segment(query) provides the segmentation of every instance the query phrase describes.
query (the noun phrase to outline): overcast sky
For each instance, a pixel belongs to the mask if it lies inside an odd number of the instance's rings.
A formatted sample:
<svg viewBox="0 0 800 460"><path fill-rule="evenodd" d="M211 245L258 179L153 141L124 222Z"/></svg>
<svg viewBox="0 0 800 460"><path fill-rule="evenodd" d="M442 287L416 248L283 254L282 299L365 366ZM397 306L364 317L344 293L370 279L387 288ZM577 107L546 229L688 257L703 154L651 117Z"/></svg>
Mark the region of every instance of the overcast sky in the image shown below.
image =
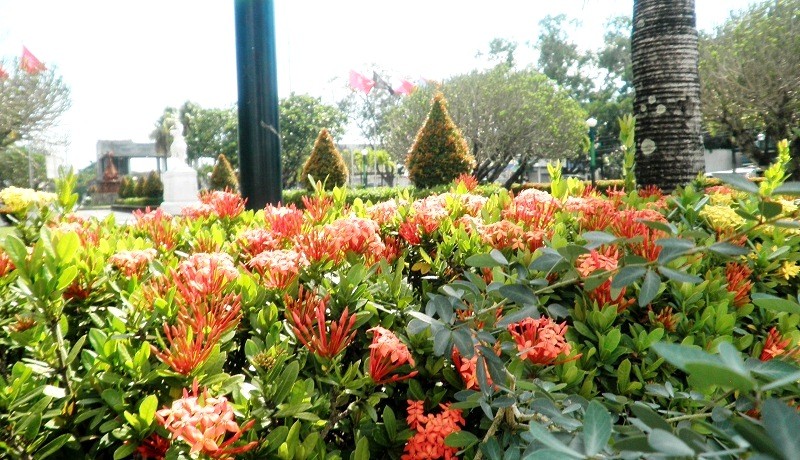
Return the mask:
<svg viewBox="0 0 800 460"><path fill-rule="evenodd" d="M146 141L165 106L178 106L188 99L206 107L227 107L237 102L233 0L76 0L0 0L0 61L20 56L23 44L50 68L55 67L71 90L72 105L54 138L65 138L63 148L68 163L82 168L96 157L96 143L98 139ZM601 42L605 23L610 17L632 14L632 0L495 0L491 2L470 0L407 0L403 2L379 2L372 0L275 0L279 91L281 98L292 92L313 94L331 103L343 94L350 68L371 74L371 63L403 77L437 79L471 70L480 64L475 53L487 49L490 39L503 38L525 43L537 40L539 21L548 14L565 14L583 22L570 38L585 48L597 48ZM724 21L731 12L747 7L754 0L696 0L699 30L710 30ZM533 59L533 54L523 44L518 55L523 60Z"/></svg>

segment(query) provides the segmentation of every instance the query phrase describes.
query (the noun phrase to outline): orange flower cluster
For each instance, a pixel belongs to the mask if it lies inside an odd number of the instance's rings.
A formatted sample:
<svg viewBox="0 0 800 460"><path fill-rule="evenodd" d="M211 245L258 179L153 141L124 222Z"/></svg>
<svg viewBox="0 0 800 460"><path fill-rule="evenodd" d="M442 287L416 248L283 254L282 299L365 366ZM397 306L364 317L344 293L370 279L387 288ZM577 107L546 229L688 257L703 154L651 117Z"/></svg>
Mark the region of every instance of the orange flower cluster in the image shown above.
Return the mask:
<svg viewBox="0 0 800 460"><path fill-rule="evenodd" d="M654 210L646 209L644 210L623 210L615 213L613 217L612 230L615 235L630 239L638 236L642 238L642 241L637 243L630 243L629 247L633 253L654 262L658 257L661 251L662 247L656 244L656 240L668 236L662 231L654 229L647 226L641 221L654 221L666 223L666 220L662 214Z"/></svg>
<svg viewBox="0 0 800 460"><path fill-rule="evenodd" d="M516 196L513 201L507 209L503 211L503 216L507 219L524 223L529 229L542 230L551 226L555 219L555 213L559 211L561 207L560 202L547 192L535 189L526 189Z"/></svg>
<svg viewBox="0 0 800 460"><path fill-rule="evenodd" d="M306 291L300 286L297 299L287 296L285 298L285 314L297 339L310 351L318 356L331 359L340 354L354 339L356 332L353 328L356 322L356 315L349 315L349 309L345 308L338 321L328 321L326 317L326 303L330 298L321 299L312 292Z"/></svg>
<svg viewBox="0 0 800 460"><path fill-rule="evenodd" d="M309 263L331 261L337 265L342 259L344 254L339 247L339 241L330 233L332 229L325 227L313 227L308 232L295 235L291 240L295 250L302 254Z"/></svg>
<svg viewBox="0 0 800 460"><path fill-rule="evenodd" d="M382 253L385 248L380 235L380 228L378 224L370 219L355 217L345 217L325 226L325 233L336 241L338 247L346 253L351 252L363 255L371 253Z"/></svg>
<svg viewBox="0 0 800 460"><path fill-rule="evenodd" d="M677 326L678 320L673 313L673 309L670 305L661 310L658 314L653 317L651 317L651 321L662 325L666 331L670 332L674 332Z"/></svg>
<svg viewBox="0 0 800 460"><path fill-rule="evenodd" d="M571 197L567 199L564 207L569 212L578 216L578 221L582 231L602 231L611 225L617 210L616 205L611 201L598 197Z"/></svg>
<svg viewBox="0 0 800 460"><path fill-rule="evenodd" d="M748 266L733 262L726 263L725 275L728 282L727 291L734 293L734 299L733 304L736 308L740 308L750 302L749 295L753 284L749 278L753 271Z"/></svg>
<svg viewBox="0 0 800 460"><path fill-rule="evenodd" d="M148 263L152 262L157 254L156 250L152 248L140 250L121 251L116 253L109 258L109 263L127 277L132 277L141 274Z"/></svg>
<svg viewBox="0 0 800 460"><path fill-rule="evenodd" d="M480 226L480 233L481 237L485 243L490 244L493 248L503 250L503 249L522 250L528 247L524 238L524 229L510 220L501 220L493 223Z"/></svg>
<svg viewBox="0 0 800 460"><path fill-rule="evenodd" d="M454 184L457 186L462 184L467 191L473 191L478 185L478 179L471 175L466 173L463 173L454 180Z"/></svg>
<svg viewBox="0 0 800 460"><path fill-rule="evenodd" d="M77 234L83 246L87 247L96 245L100 238L100 229L97 223L87 218L74 214L69 214L63 216L60 222L59 222L52 227L56 232L63 233L73 233Z"/></svg>
<svg viewBox="0 0 800 460"><path fill-rule="evenodd" d="M581 277L587 277L599 270L611 271L617 269L620 257L619 248L614 246L606 246L599 250L592 250L590 253L579 256L577 260L577 269ZM613 277L611 277L588 294L590 299L597 302L598 306L603 307L607 305L614 305L620 313L623 311L635 301L635 299L624 299L626 288L621 289L619 294L614 298L611 293L612 289L611 286Z"/></svg>
<svg viewBox="0 0 800 460"><path fill-rule="evenodd" d="M255 256L260 253L265 251L279 249L281 242L278 238L276 238L273 232L269 230L261 228L247 230L238 236L239 246L243 249L245 253L251 257Z"/></svg>
<svg viewBox="0 0 800 460"><path fill-rule="evenodd" d="M213 208L215 215L220 218L234 218L241 214L245 209L246 199L242 198L240 195L229 190L221 191L211 191L200 194L199 198L202 203L209 205Z"/></svg>
<svg viewBox="0 0 800 460"><path fill-rule="evenodd" d="M333 198L329 196L322 196L314 195L316 196L309 197L303 196L302 198L303 206L312 223L318 223L323 221L329 211L333 206Z"/></svg>
<svg viewBox="0 0 800 460"><path fill-rule="evenodd" d="M520 358L539 365L548 365L556 363L556 359L562 355L566 357L571 351L571 347L564 337L568 329L566 323L557 324L549 318L543 317L538 319L530 318L509 325L508 329L517 344Z"/></svg>
<svg viewBox="0 0 800 460"><path fill-rule="evenodd" d="M12 271L16 268L7 253L0 248L0 279Z"/></svg>
<svg viewBox="0 0 800 460"><path fill-rule="evenodd" d="M389 375L406 365L415 366L414 360L405 344L401 342L397 336L392 332L380 326L376 326L368 331L374 334L372 342L370 346L370 376L376 384L382 384L400 381L414 377L419 372L413 371L406 375Z"/></svg>
<svg viewBox="0 0 800 460"><path fill-rule="evenodd" d="M270 229L275 234L276 238L289 238L301 232L302 230L304 215L302 210L298 210L295 205L285 206L277 206L267 205L264 210L264 217L267 224Z"/></svg>
<svg viewBox="0 0 800 460"><path fill-rule="evenodd" d="M466 358L462 356L456 347L453 347L451 357L454 364L465 385L466 390L467 389L479 390L479 383L477 377L477 369L479 356L476 352L472 358ZM488 384L492 385L493 383L485 363L484 361L483 364Z"/></svg>
<svg viewBox="0 0 800 460"><path fill-rule="evenodd" d="M241 297L237 294L225 292L227 284L239 275L228 254L207 254L202 253L193 255L180 265L178 272L172 271L172 278L177 287L176 301L179 305L174 325L164 323L164 334L169 346L167 350L163 351L151 345L151 349L158 358L180 374L188 375L208 358L221 337L238 325L241 315Z"/></svg>
<svg viewBox="0 0 800 460"><path fill-rule="evenodd" d="M135 220L134 229L150 238L154 243L156 247L168 250L173 249L176 243L175 235L179 233L173 226L172 216L165 212L160 208L152 211L148 206L144 212L137 210L132 213Z"/></svg>
<svg viewBox="0 0 800 460"><path fill-rule="evenodd" d="M191 394L184 388L183 397L173 402L171 408L166 408L156 412L157 421L169 431L174 439L181 440L191 445L191 454L204 454L210 457L219 459L230 458L238 454L246 452L257 446L258 442L254 441L239 447L232 446L254 425L254 419L240 427L236 421L233 409L224 396L216 397L210 396L206 388L199 394L197 381L195 380ZM229 438L228 433L232 434Z"/></svg>
<svg viewBox="0 0 800 460"><path fill-rule="evenodd" d="M446 446L444 442L445 438L452 433L460 431L466 423L460 410L450 408L449 404L440 404L441 412L437 414L425 414L423 401L408 400L407 416L406 420L409 426L415 433L405 446L401 460L418 460L455 459L459 448Z"/></svg>
<svg viewBox="0 0 800 460"><path fill-rule="evenodd" d="M251 259L248 265L255 270L261 275L266 287L270 289L283 289L294 281L298 276L303 267L307 266L308 262L302 253L292 250L282 250L278 250L266 251L262 252Z"/></svg>
<svg viewBox="0 0 800 460"><path fill-rule="evenodd" d="M769 361L779 356L796 357L800 356L800 348L794 347L790 347L791 343L791 338L784 338L776 328L772 327L769 332L764 344L760 358L761 361Z"/></svg>

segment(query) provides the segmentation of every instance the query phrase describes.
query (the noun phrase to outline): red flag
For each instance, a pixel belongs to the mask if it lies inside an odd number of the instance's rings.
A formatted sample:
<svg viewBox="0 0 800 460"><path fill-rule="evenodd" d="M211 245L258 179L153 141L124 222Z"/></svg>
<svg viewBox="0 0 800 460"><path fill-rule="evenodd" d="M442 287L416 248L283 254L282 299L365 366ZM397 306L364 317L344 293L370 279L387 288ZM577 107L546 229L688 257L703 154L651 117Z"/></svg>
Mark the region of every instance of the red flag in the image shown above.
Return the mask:
<svg viewBox="0 0 800 460"><path fill-rule="evenodd" d="M394 93L399 94L403 94L408 95L412 93L416 88L414 84L406 80L402 79L401 78L399 87L394 88Z"/></svg>
<svg viewBox="0 0 800 460"><path fill-rule="evenodd" d="M375 85L374 81L355 71L351 70L350 73L350 86L354 89L361 90L367 95Z"/></svg>
<svg viewBox="0 0 800 460"><path fill-rule="evenodd" d="M0 65L0 80L4 80L8 78L9 76L9 75Z"/></svg>
<svg viewBox="0 0 800 460"><path fill-rule="evenodd" d="M22 57L20 63L20 68L30 74L36 74L40 72L45 70L44 64L35 57L27 48L23 46L23 50Z"/></svg>

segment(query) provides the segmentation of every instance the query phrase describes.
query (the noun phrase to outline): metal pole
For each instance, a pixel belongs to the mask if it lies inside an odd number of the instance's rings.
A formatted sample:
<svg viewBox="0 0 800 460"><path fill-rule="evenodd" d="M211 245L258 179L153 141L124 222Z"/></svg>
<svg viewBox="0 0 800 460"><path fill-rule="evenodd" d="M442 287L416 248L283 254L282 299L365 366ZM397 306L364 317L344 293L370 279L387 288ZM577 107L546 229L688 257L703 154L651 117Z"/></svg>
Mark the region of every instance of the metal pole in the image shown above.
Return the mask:
<svg viewBox="0 0 800 460"><path fill-rule="evenodd" d="M30 148L27 148L28 166L28 168L29 188L33 189L34 188L33 181L34 183L33 165L32 160L32 156Z"/></svg>
<svg viewBox="0 0 800 460"><path fill-rule="evenodd" d="M595 146L596 132L596 128L593 126L589 128L590 148L590 162L591 184L594 187L596 184L595 176L596 166L596 150Z"/></svg>
<svg viewBox="0 0 800 460"><path fill-rule="evenodd" d="M238 85L240 183L242 196L247 199L247 208L257 210L269 203L276 204L282 200L282 184L279 128L274 15L273 0L234 0Z"/></svg>

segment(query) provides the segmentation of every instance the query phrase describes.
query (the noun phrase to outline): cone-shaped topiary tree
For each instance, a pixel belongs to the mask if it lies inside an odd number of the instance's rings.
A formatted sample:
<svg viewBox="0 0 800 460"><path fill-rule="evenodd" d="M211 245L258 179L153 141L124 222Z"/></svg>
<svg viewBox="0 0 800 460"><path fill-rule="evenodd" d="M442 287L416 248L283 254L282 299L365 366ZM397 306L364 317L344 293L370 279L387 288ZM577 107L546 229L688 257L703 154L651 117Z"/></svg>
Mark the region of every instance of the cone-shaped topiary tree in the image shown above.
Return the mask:
<svg viewBox="0 0 800 460"><path fill-rule="evenodd" d="M220 154L213 170L209 181L209 185L212 190L228 190L234 192L238 191L239 185L238 180L234 171L230 163L224 154Z"/></svg>
<svg viewBox="0 0 800 460"><path fill-rule="evenodd" d="M458 175L470 173L474 165L474 158L470 155L468 146L460 131L452 120L447 111L444 96L438 92L433 100L431 109L424 124L417 133L415 141L408 154L406 161L410 179L417 188L426 188L451 183Z"/></svg>
<svg viewBox="0 0 800 460"><path fill-rule="evenodd" d="M332 137L327 130L323 128L316 140L310 156L303 167L301 182L309 189L312 189L312 185L308 179L309 174L316 181L321 181L325 184L325 188L330 190L337 186L342 186L347 182L348 176L348 169L340 153L336 147Z"/></svg>
<svg viewBox="0 0 800 460"><path fill-rule="evenodd" d="M129 176L124 176L121 180L120 186L118 190L118 194L119 198L128 198L132 196L133 188L133 184Z"/></svg>
<svg viewBox="0 0 800 460"><path fill-rule="evenodd" d="M134 187L133 197L143 197L145 196L144 192L145 188L145 177L143 176L139 176Z"/></svg>
<svg viewBox="0 0 800 460"><path fill-rule="evenodd" d="M146 180L145 180L143 193L144 192L144 197L158 199L162 198L164 190L163 185L159 175L155 171L151 171L148 175Z"/></svg>

